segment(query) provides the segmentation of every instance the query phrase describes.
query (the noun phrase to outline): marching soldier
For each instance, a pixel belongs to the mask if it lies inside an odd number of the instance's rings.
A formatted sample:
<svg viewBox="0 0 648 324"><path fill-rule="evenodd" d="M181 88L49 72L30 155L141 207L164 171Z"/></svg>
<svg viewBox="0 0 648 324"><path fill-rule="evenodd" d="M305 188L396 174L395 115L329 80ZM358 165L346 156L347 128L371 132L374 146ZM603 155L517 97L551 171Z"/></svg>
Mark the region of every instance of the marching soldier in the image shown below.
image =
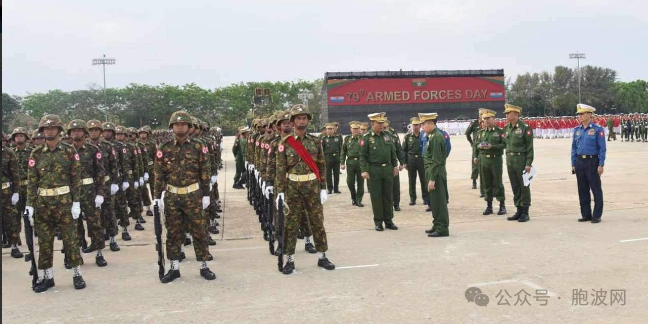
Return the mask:
<svg viewBox="0 0 648 324"><path fill-rule="evenodd" d="M35 293L43 292L55 286L52 268L53 262L53 248L55 228L59 228L63 237L63 243L68 259L68 264L73 268L73 281L75 290L85 288L86 284L81 275L81 267L83 260L80 254L78 243L76 221L79 217L81 212L81 179L82 167L79 155L72 146L62 143L59 134L64 130L60 119L57 115L44 115L39 124L39 131L43 133L46 143L36 148L32 153L28 163L28 181L26 211L31 223L35 222L35 226L38 237L39 252L38 269L43 271L39 273L39 279L34 288Z"/></svg>
<svg viewBox="0 0 648 324"><path fill-rule="evenodd" d="M360 142L361 138L360 131L360 122L350 121L351 135L346 136L342 147L341 164L341 169L345 171L345 164L347 171L347 185L351 193L352 205L363 207L362 200L364 193L364 180L361 175L360 164L360 155L361 151Z"/></svg>
<svg viewBox="0 0 648 324"><path fill-rule="evenodd" d="M233 146L232 151L235 157L236 165L236 175L235 173L233 188L236 189L244 189L243 184L245 182L245 178L244 174L245 170L245 153L247 140L249 133L250 128L246 126L242 126L238 128L238 135L234 142Z"/></svg>
<svg viewBox="0 0 648 324"><path fill-rule="evenodd" d="M506 215L505 196L502 178L502 157L503 151L506 145L505 140L505 131L495 125L495 112L488 109L484 109L482 117L485 124L483 129L479 132L476 140L474 143L474 154L479 156L472 162L479 163L487 204L487 208L482 215L489 215L493 213L492 205L492 201L494 197L501 203L497 215Z"/></svg>
<svg viewBox="0 0 648 324"><path fill-rule="evenodd" d="M19 201L19 189L20 175L18 160L14 151L7 146L8 138L3 132L2 137L2 227L2 232L6 237L11 247L11 256L14 258L21 258L23 256L18 247L20 240L20 224L18 220L20 216L15 206Z"/></svg>
<svg viewBox="0 0 648 324"><path fill-rule="evenodd" d="M206 230L208 222L206 215L202 212L210 205L210 174L211 168L208 154L209 150L205 145L188 137L189 126L192 122L190 115L184 111L176 111L172 115L168 125L173 131L174 139L161 145L156 154L155 169L155 185L154 192L155 202L159 207L160 211L165 214L165 225L167 232L166 250L168 257L171 261L171 268L161 280L164 284L170 282L180 277L179 265L185 229L189 230L193 238L193 244L197 260L200 264L200 275L207 280L214 280L217 276L206 266L209 255L208 235ZM165 191L165 196L162 200L162 191Z"/></svg>
<svg viewBox="0 0 648 324"><path fill-rule="evenodd" d="M407 157L407 162L404 166L408 172L409 191L410 201L409 205L415 205L417 197L416 192L416 179L418 174L420 183L422 195L421 195L424 205L429 205L427 185L425 177L425 171L423 153L420 145L421 133L421 122L418 117L413 117L410 121L412 128L412 133L406 135L403 141L402 147Z"/></svg>
<svg viewBox="0 0 648 324"><path fill-rule="evenodd" d="M149 184L150 189L154 187L154 167L155 153L157 150L157 146L149 137L153 135L150 126L146 125L139 128L138 133L139 139L138 143L141 150L144 163L144 182ZM148 187L145 184L142 188L142 198L143 204L146 208L146 216L153 216L153 213L151 209L150 192Z"/></svg>
<svg viewBox="0 0 648 324"><path fill-rule="evenodd" d="M446 142L445 137L448 136L436 127L438 117L436 113L419 113L419 118L428 139L425 147L424 156L425 170L430 206L433 218L433 225L431 229L425 231L429 237L440 237L449 236L449 231L448 198L446 165L447 153Z"/></svg>
<svg viewBox="0 0 648 324"><path fill-rule="evenodd" d="M360 159L360 167L362 172L362 176L368 183L368 187L371 199L375 226L375 231L384 231L383 222L388 229L397 230L398 228L393 222L393 184L394 178L398 173L398 160L395 146L392 142L393 138L384 131L385 113L375 113L367 115L371 122L372 130L367 133L360 141L361 150Z"/></svg>
<svg viewBox="0 0 648 324"><path fill-rule="evenodd" d="M128 217L136 222L134 228L138 231L143 231L144 227L140 224L144 224L142 216L142 201L141 188L144 184L144 174L143 161L141 155L141 151L136 143L137 133L134 128L124 128L124 143L127 149L132 153L130 161L134 176L133 181L133 186L130 187L127 192L130 211ZM117 134L119 137L120 131L119 126L117 129Z"/></svg>
<svg viewBox="0 0 648 324"><path fill-rule="evenodd" d="M104 201L100 208L102 227L106 230L106 235L109 239L110 250L114 252L121 251L115 239L118 232L113 198L119 190L118 184L122 182L117 158L117 154L112 145L106 140L101 137L103 130L102 123L98 120L89 120L86 124L89 134L90 143L98 147L102 156L101 162L106 173L104 177L103 182L106 187Z"/></svg>
<svg viewBox="0 0 648 324"><path fill-rule="evenodd" d="M28 179L28 161L33 149L28 143L29 139L29 133L25 127L16 127L12 133L11 138L15 144L14 151L18 160L19 174L20 179L19 186L19 200L17 204L18 216L17 223L18 221L19 231L22 228L21 223L21 216L24 211L26 200L26 195Z"/></svg>
<svg viewBox="0 0 648 324"><path fill-rule="evenodd" d="M325 156L326 168L326 175L328 194L334 193L342 193L339 191L340 159L342 148L342 140L339 134L335 134L335 126L332 122L326 125L326 134L322 139L322 144Z"/></svg>
<svg viewBox="0 0 648 324"><path fill-rule="evenodd" d="M96 258L96 264L100 267L104 267L108 265L101 251L105 247L104 230L99 209L105 201L104 194L106 190L105 183L105 178L106 174L102 160L107 159L102 154L101 150L96 146L84 140L88 133L85 121L79 119L71 120L68 126L67 133L73 140L73 145L76 150L78 156L81 164L81 188L80 203L81 211L84 215L87 223L88 233L91 240L91 245L82 251L86 253L97 251ZM84 226L83 219L79 219L77 227L81 228ZM82 231L78 230L78 234L81 235ZM86 240L83 236L79 240Z"/></svg>
<svg viewBox="0 0 648 324"><path fill-rule="evenodd" d="M151 202L149 193L146 184L148 181L149 175L147 166L148 162L148 157L145 153L144 149L139 140L139 133L137 128L133 127L129 127L127 130L128 142L133 145L133 147L136 151L137 162L140 176L139 187L137 191L139 200L138 211L138 220L140 224L146 223L146 220L142 217L143 207L146 206L150 209Z"/></svg>
<svg viewBox="0 0 648 324"><path fill-rule="evenodd" d="M578 222L585 222L600 223L603 210L603 195L600 176L603 175L606 156L606 146L604 129L592 122L592 118L595 108L585 104L577 104L577 113L581 125L575 128L573 138L571 152L571 156L572 174L576 173L581 213L582 218ZM594 197L594 210L592 214L590 190Z"/></svg>
<svg viewBox="0 0 648 324"><path fill-rule="evenodd" d="M294 135L285 136L278 145L276 153L276 169L277 206L280 199L285 202L286 218L284 231L285 235L285 253L287 257L287 261L283 269L283 274L290 274L295 270L294 256L297 237L299 219L301 215L307 215L312 231L318 258L318 266L328 270L333 270L336 266L328 260L325 253L328 249L327 239L324 224L323 203L327 200L326 183L322 173L325 169L324 153L320 140L316 137L307 133L307 127L313 116L305 105L298 104L292 107L290 114L290 120L294 125Z"/></svg>
<svg viewBox="0 0 648 324"><path fill-rule="evenodd" d="M529 173L534 159L533 134L532 129L525 123L519 119L523 108L505 103L505 112L507 121L507 125L505 130L506 138L506 161L507 169L514 197L514 201L517 211L513 216L506 218L510 221L527 222L529 219L529 209L531 201L530 186L524 185L522 176L523 172Z"/></svg>
<svg viewBox="0 0 648 324"><path fill-rule="evenodd" d="M128 217L128 206L127 193L131 183L133 183L133 172L130 162L132 152L127 148L123 141L125 136L121 132L120 139L122 140L117 140L117 127L112 123L106 122L102 125L103 127L102 137L112 145L116 154L115 156L118 170L119 170L120 178L116 181L121 181L121 185L118 192L115 195L115 201L114 206L116 219L118 220L118 224L122 227L122 239L126 241L130 241L131 237L127 229L130 224ZM119 131L124 132L123 127L121 127Z"/></svg>
<svg viewBox="0 0 648 324"><path fill-rule="evenodd" d="M43 144L45 143L45 139L42 133L37 130L39 129L36 129L33 133L31 138L32 142L32 145L34 149L38 146Z"/></svg>

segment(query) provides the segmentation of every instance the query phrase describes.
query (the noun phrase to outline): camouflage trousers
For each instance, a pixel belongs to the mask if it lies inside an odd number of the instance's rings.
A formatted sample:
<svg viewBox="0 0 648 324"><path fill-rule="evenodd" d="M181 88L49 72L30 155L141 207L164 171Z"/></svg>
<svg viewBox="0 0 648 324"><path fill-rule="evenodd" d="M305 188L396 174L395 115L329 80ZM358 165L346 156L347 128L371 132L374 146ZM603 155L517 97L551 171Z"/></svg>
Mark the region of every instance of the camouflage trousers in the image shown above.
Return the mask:
<svg viewBox="0 0 648 324"><path fill-rule="evenodd" d="M117 223L115 213L115 197L108 192L104 198L104 202L101 206L101 214L102 226L110 237L116 236L118 233Z"/></svg>
<svg viewBox="0 0 648 324"><path fill-rule="evenodd" d="M126 227L130 225L127 210L128 202L126 198L126 192L120 189L115 195L114 208L115 214L115 218L117 219L119 226Z"/></svg>
<svg viewBox="0 0 648 324"><path fill-rule="evenodd" d="M140 191L141 201L143 206L151 206L152 202L151 202L149 189L147 185L147 183L145 183L144 186L139 187L138 190Z"/></svg>
<svg viewBox="0 0 648 324"><path fill-rule="evenodd" d="M20 226L19 217L22 217L18 213L17 207L11 204L11 199L12 193L10 189L6 189L2 191L2 229L8 240L10 244L20 244Z"/></svg>
<svg viewBox="0 0 648 324"><path fill-rule="evenodd" d="M91 184L82 187L81 210L87 225L87 233L91 240L91 244L98 249L102 249L105 248L104 231L102 224L101 214L99 209L95 207L95 191ZM81 219L77 226L79 236L82 234L83 221ZM79 237L80 240L85 238Z"/></svg>
<svg viewBox="0 0 648 324"><path fill-rule="evenodd" d="M137 220L141 216L142 210L140 189L135 189L132 185L127 189L128 207L130 208L130 212L129 217L132 219Z"/></svg>
<svg viewBox="0 0 648 324"><path fill-rule="evenodd" d="M63 245L69 260L69 265L75 267L83 264L83 260L79 249L76 222L72 219L71 211L72 203L70 194L67 194L54 197L37 197L34 209L34 216L35 228L38 235L39 254L38 265L38 269L47 269L53 267L53 248L55 233L55 229L58 227L62 235Z"/></svg>
<svg viewBox="0 0 648 324"><path fill-rule="evenodd" d="M326 233L323 222L324 221L323 206L320 201L320 186L318 180L312 180L305 182L296 182L288 181L285 195L286 203L289 208L285 212L285 254L290 255L295 254L295 249L300 220L300 216L305 216L310 224L317 252L325 252L328 250Z"/></svg>
<svg viewBox="0 0 648 324"><path fill-rule="evenodd" d="M180 260L181 248L184 241L186 232L189 232L193 238L193 244L197 261L207 261L209 255L208 236L207 230L209 222L207 217L203 214L202 207L202 197L200 191L195 191L186 195L180 195L167 192L164 198L164 206L165 226L167 231L166 252L169 260Z"/></svg>

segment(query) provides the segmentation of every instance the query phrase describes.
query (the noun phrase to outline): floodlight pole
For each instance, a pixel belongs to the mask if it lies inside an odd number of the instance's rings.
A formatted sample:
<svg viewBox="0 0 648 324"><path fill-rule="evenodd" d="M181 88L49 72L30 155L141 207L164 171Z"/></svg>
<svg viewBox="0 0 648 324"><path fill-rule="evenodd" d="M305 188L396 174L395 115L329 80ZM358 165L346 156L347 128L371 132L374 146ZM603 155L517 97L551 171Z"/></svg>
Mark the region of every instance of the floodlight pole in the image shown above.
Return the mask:
<svg viewBox="0 0 648 324"><path fill-rule="evenodd" d="M92 61L92 65L102 65L103 67L103 82L104 88L103 86L104 98L104 106L106 110L106 121L108 121L107 104L106 82L106 65L112 65L116 64L116 60L113 58L106 58L106 57L105 53L102 58L94 59Z"/></svg>
<svg viewBox="0 0 648 324"><path fill-rule="evenodd" d="M579 53L578 51L575 53L569 54L569 58L572 59L577 59L578 75L578 93L579 103L582 103L581 96L581 76L580 63L580 59L585 59L585 53Z"/></svg>

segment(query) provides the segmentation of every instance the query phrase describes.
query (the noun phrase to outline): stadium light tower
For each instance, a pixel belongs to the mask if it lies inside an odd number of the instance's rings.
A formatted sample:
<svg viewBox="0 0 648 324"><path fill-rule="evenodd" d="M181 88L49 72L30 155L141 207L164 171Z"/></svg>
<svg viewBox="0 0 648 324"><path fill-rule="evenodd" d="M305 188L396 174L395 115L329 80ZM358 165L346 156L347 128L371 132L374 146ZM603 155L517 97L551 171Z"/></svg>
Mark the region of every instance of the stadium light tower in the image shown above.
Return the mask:
<svg viewBox="0 0 648 324"><path fill-rule="evenodd" d="M306 90L301 90L303 91L298 94L298 99L302 100L302 101L305 106L309 106L308 105L309 100L314 98L314 95L310 92Z"/></svg>
<svg viewBox="0 0 648 324"><path fill-rule="evenodd" d="M579 95L578 93L579 103L582 103L581 98L581 76L580 63L580 59L585 59L585 53L579 53L578 51L575 53L569 54L569 58L572 59L577 59L578 73L578 87Z"/></svg>
<svg viewBox="0 0 648 324"><path fill-rule="evenodd" d="M102 58L97 58L92 60L92 65L102 65L103 67L104 98L104 106L106 110L106 121L108 121L107 105L106 84L106 65L112 65L116 64L116 60L113 58L106 58L106 57L105 53Z"/></svg>

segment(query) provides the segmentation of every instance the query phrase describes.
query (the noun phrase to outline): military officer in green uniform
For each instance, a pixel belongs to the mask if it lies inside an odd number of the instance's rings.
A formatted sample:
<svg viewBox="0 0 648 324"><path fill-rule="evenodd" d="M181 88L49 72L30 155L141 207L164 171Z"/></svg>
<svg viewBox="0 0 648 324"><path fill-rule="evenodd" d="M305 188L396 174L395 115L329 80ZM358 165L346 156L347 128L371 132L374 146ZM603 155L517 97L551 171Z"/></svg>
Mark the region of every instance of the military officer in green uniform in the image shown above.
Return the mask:
<svg viewBox="0 0 648 324"><path fill-rule="evenodd" d="M417 197L416 192L416 179L418 174L421 190L421 195L424 205L429 205L427 185L425 177L425 171L423 155L420 143L421 136L426 136L421 134L421 122L418 117L413 117L410 121L412 128L412 133L407 134L404 139L402 146L407 158L406 163L404 166L408 172L409 191L410 199L410 205L415 205Z"/></svg>
<svg viewBox="0 0 648 324"><path fill-rule="evenodd" d="M246 126L242 126L237 129L239 134L235 140L232 150L235 157L236 165L236 170L233 187L235 189L244 189L243 184L245 181L245 165L244 161L246 146L247 141L250 129Z"/></svg>
<svg viewBox="0 0 648 324"><path fill-rule="evenodd" d="M481 113L484 110L482 109L479 110L479 116L477 120L472 121L466 130L465 135L472 148L474 145L474 141L477 137L478 134L482 127ZM473 155L471 161L471 170L472 188L475 189L477 188L477 180L479 176L479 168L478 163L472 163L476 157L472 149ZM483 196L483 186L480 182L480 191Z"/></svg>
<svg viewBox="0 0 648 324"><path fill-rule="evenodd" d="M402 171L406 162L405 159L405 155L401 145L399 136L394 129L389 126L390 124L389 120L386 117L384 125L384 132L389 135L392 139L391 144L395 147L398 163L399 161L399 166L398 170ZM392 184L393 196L393 205L394 211L401 211L400 204L400 177L398 172L394 177Z"/></svg>
<svg viewBox="0 0 648 324"><path fill-rule="evenodd" d="M347 171L347 185L351 194L352 205L363 207L362 200L364 193L364 180L361 175L360 164L360 142L361 138L360 134L360 123L356 121L350 122L351 135L346 136L342 147L341 164L341 169Z"/></svg>
<svg viewBox="0 0 648 324"><path fill-rule="evenodd" d="M533 132L530 127L519 119L523 108L509 104L505 104L505 112L507 121L507 125L505 129L506 139L506 161L507 169L514 197L514 201L517 211L513 216L506 218L510 221L527 222L529 219L529 209L531 201L530 186L524 186L523 180L522 176L523 172L529 173L534 159Z"/></svg>
<svg viewBox="0 0 648 324"><path fill-rule="evenodd" d="M336 193L341 193L339 190L339 185L340 165L341 161L340 157L342 152L342 143L343 141L339 135L335 133L335 125L332 123L326 125L326 130L327 134L322 139L322 144L325 155L326 165L326 178L328 191L329 195L332 191Z"/></svg>
<svg viewBox="0 0 648 324"><path fill-rule="evenodd" d="M501 203L497 215L506 215L505 196L502 178L502 155L506 145L505 140L505 131L495 125L495 112L488 109L484 109L482 116L484 123L484 128L480 131L474 144L474 154L480 156L472 162L479 162L480 169L480 173L483 178L484 189L487 203L487 208L482 215L489 215L493 213L492 205L492 201L494 197Z"/></svg>
<svg viewBox="0 0 648 324"><path fill-rule="evenodd" d="M384 231L383 222L388 229L397 230L398 228L393 221L393 185L394 177L399 173L398 164L398 160L395 147L392 137L384 131L385 113L375 113L367 115L371 122L372 130L367 133L360 141L361 152L360 155L360 168L364 179L368 181L368 187L371 199L375 228L376 231Z"/></svg>
<svg viewBox="0 0 648 324"><path fill-rule="evenodd" d="M438 115L435 113L419 113L419 119L428 138L424 152L424 158L425 170L430 207L433 218L433 225L431 229L426 231L429 237L440 237L449 236L449 229L448 198L446 164L447 154L445 135L436 126Z"/></svg>
<svg viewBox="0 0 648 324"><path fill-rule="evenodd" d="M62 235L64 248L73 271L73 283L76 290L85 288L86 284L81 275L81 267L83 263L78 244L76 222L81 212L81 180L82 167L79 155L73 147L61 142L59 134L64 130L59 116L50 114L43 116L39 124L39 131L43 133L46 143L36 148L32 153L28 162L28 179L27 198L25 210L38 235L39 254L38 268L43 271L39 273L39 279L33 290L38 293L55 286L52 267L53 263L53 247L55 228L59 228Z"/></svg>

